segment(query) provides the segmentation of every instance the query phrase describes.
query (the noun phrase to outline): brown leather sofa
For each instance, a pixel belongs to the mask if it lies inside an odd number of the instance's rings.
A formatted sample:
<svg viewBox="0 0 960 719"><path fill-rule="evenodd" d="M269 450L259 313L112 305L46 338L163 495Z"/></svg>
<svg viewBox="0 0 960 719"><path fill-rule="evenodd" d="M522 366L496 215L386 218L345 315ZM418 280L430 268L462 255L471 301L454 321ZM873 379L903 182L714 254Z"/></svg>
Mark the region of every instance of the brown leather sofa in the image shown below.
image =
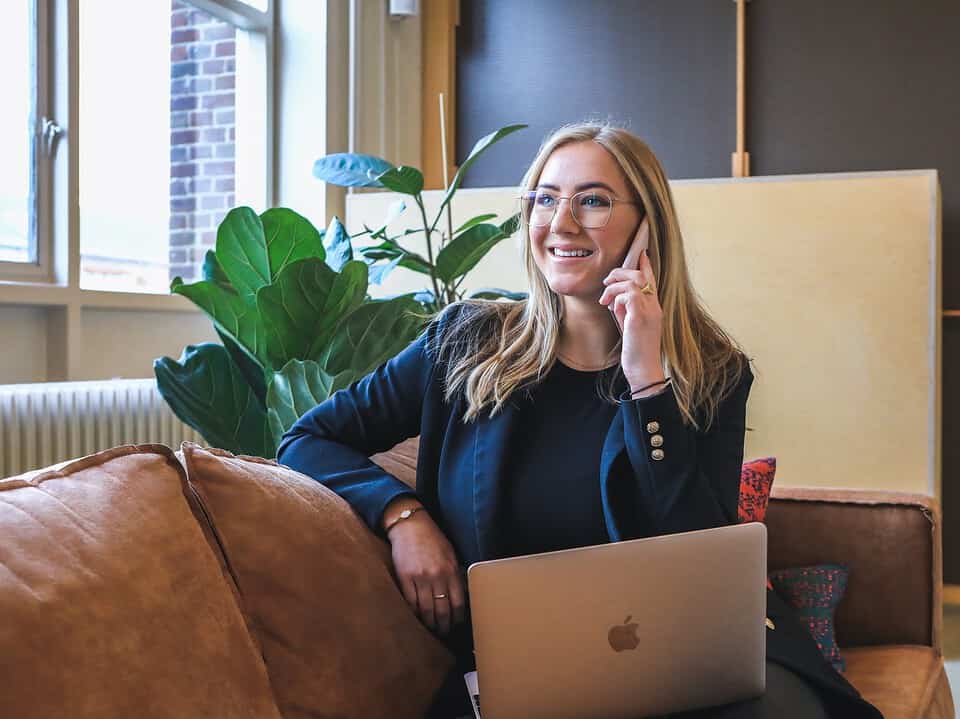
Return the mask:
<svg viewBox="0 0 960 719"><path fill-rule="evenodd" d="M228 718L306 719L313 716L417 719L452 665L446 649L415 618L394 583L389 552L341 499L318 483L272 462L186 444L176 455L163 445L124 446L0 482L0 715L25 719L213 716ZM851 566L849 586L838 615L838 641L847 660L847 677L891 719L953 717L953 703L941 656L940 528L936 506L924 496L840 490L778 489L768 512L769 559L773 568L842 560ZM416 438L372 458L385 469L411 484L416 473Z"/></svg>

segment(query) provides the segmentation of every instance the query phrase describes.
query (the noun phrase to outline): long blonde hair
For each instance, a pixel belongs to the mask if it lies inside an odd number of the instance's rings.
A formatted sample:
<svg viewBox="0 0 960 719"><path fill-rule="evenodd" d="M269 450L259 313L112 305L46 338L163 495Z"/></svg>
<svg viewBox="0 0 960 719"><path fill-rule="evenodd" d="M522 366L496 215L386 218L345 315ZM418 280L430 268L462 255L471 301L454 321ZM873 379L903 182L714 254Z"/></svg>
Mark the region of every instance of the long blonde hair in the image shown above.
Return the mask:
<svg viewBox="0 0 960 719"><path fill-rule="evenodd" d="M546 138L521 182L521 192L535 188L549 155L562 145L593 140L606 149L618 163L633 194L650 219L649 257L656 277L659 301L663 310L662 359L665 375L672 378L674 391L685 422L701 431L713 424L719 403L736 385L748 361L738 344L709 316L691 284L672 195L663 168L647 144L627 130L605 124L579 123L561 127ZM528 299L517 301L465 299L456 304L464 306L435 347L444 375L446 400L451 401L462 387L468 405L462 421L474 421L487 406L493 418L516 390L539 381L554 365L563 314L563 304L537 266L530 244L529 226L521 221L519 243L529 287ZM609 375L604 397L612 402L614 389L623 372L618 363L616 372ZM608 359L620 356L622 341L618 341Z"/></svg>

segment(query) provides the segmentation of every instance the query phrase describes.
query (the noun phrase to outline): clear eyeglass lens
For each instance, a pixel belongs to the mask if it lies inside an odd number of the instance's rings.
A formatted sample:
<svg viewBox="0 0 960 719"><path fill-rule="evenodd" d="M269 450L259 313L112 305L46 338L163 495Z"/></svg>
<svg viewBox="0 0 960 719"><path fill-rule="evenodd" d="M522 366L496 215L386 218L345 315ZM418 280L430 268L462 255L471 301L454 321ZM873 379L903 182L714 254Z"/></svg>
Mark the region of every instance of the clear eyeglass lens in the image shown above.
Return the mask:
<svg viewBox="0 0 960 719"><path fill-rule="evenodd" d="M590 190L578 193L570 198L571 211L579 224L586 229L602 228L608 221L612 210L613 202L610 195L601 191ZM524 197L524 214L532 226L543 226L551 224L560 202L559 195L541 190Z"/></svg>

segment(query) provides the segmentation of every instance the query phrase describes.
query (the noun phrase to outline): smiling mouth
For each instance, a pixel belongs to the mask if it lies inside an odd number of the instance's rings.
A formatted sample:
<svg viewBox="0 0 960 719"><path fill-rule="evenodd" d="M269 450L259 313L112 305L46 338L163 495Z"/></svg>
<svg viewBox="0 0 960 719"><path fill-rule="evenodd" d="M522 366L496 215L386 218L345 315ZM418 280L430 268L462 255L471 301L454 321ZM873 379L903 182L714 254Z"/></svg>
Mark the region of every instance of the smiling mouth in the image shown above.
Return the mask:
<svg viewBox="0 0 960 719"><path fill-rule="evenodd" d="M585 259L591 257L594 251L584 250L578 251L571 253L558 254L557 248L549 248L548 251L551 256L558 259Z"/></svg>

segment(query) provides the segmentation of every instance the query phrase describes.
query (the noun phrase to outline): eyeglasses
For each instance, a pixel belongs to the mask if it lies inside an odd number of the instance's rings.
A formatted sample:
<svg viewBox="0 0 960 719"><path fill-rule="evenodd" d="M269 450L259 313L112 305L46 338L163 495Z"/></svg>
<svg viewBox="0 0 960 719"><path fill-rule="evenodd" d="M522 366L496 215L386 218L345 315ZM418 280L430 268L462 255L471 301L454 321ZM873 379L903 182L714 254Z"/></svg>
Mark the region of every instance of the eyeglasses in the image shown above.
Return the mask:
<svg viewBox="0 0 960 719"><path fill-rule="evenodd" d="M605 191L595 190L582 191L570 197L559 196L545 190L523 192L520 198L522 211L521 217L532 226L537 227L551 225L561 200L569 200L572 215L579 225L585 229L595 229L603 227L609 222L615 203L632 204L640 206L640 202L617 199Z"/></svg>

